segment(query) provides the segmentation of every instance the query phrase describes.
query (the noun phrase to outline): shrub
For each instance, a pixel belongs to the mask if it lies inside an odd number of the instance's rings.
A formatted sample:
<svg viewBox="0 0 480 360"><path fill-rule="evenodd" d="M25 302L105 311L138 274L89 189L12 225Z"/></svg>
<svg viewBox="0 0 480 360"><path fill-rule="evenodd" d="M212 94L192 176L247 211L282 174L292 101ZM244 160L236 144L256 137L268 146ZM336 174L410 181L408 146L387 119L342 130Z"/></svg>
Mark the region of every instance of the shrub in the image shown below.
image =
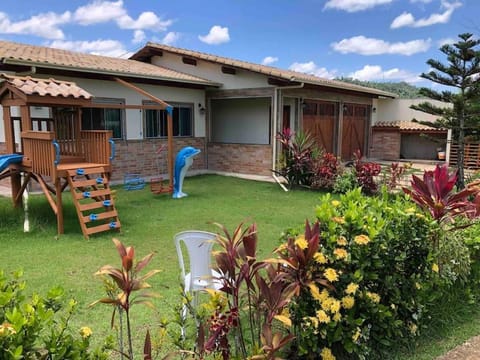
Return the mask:
<svg viewBox="0 0 480 360"><path fill-rule="evenodd" d="M93 331L86 326L73 331L70 326L70 321L77 308L77 301L73 300L65 302L63 289L57 287L50 290L45 297L35 293L29 297L25 296L26 282L21 280L22 272L13 273L12 279L8 279L2 270L0 272L0 348L1 358L6 360L27 359L109 359L109 350L111 346L108 340L103 347L95 349L90 349L90 339Z"/></svg>
<svg viewBox="0 0 480 360"><path fill-rule="evenodd" d="M312 181L312 177L314 173L314 164L319 155L319 150L315 143L314 139L307 133L299 132L294 133L289 129L285 129L277 134L277 138L282 146L282 164L280 170L276 172L287 180L290 187L300 185L310 186Z"/></svg>
<svg viewBox="0 0 480 360"><path fill-rule="evenodd" d="M337 178L342 172L342 168L340 163L335 155L331 153L325 152L321 157L319 161L315 162L314 174L311 185L312 187L317 189L322 188L327 189L331 189L333 188Z"/></svg>
<svg viewBox="0 0 480 360"><path fill-rule="evenodd" d="M429 223L424 215L416 212L414 207L403 197L390 197L386 192L372 198L363 196L359 188L340 197L340 200L332 200L328 194L323 197L316 213L320 223L320 245L309 268L303 272L322 275L333 285L327 288L323 282L317 282L302 287L300 294L291 304L291 316L297 338L289 358L294 358L297 352L299 358L307 359L328 358L346 359L350 357L373 359L401 338L405 339L417 332L423 312L422 294L420 290L433 274L428 260L430 250L428 238L430 230ZM291 231L286 240L287 244L299 236Z"/></svg>
<svg viewBox="0 0 480 360"><path fill-rule="evenodd" d="M337 177L333 186L333 192L335 193L344 194L358 187L358 185L356 177L355 172L353 171L349 168Z"/></svg>
<svg viewBox="0 0 480 360"><path fill-rule="evenodd" d="M368 195L374 194L378 191L378 186L374 178L379 175L381 171L381 167L378 163L370 162L366 162L362 161L362 156L360 150L357 150L354 154L354 168L358 186L361 186L362 192Z"/></svg>

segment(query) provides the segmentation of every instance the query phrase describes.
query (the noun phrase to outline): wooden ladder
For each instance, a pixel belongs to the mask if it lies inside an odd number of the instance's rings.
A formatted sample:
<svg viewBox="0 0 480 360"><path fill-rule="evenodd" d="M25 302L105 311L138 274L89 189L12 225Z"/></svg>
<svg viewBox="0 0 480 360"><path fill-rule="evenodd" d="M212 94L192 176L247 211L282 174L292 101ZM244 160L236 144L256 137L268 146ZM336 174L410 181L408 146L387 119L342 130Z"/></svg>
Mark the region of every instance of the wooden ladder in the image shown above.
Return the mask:
<svg viewBox="0 0 480 360"><path fill-rule="evenodd" d="M114 204L108 178L103 167L95 167L93 168L67 170L68 175L67 179L76 209L80 224L84 237L88 239L89 235L114 229L119 230L121 225L119 220L117 211Z"/></svg>

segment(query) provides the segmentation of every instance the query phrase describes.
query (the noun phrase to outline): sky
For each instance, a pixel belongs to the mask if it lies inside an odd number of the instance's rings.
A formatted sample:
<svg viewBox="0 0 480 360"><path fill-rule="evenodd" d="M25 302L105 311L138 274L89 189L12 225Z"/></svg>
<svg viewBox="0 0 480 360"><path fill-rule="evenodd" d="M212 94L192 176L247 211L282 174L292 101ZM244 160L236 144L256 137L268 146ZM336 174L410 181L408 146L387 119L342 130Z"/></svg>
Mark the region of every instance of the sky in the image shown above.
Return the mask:
<svg viewBox="0 0 480 360"><path fill-rule="evenodd" d="M71 0L0 0L0 39L4 40L117 57L128 57L150 41L256 63L313 74L325 78L350 77L366 81L405 81L418 86L429 86L418 75L430 70L425 62L431 58L446 62L445 55L438 50L443 44L456 42L459 34L468 32L477 36L480 32L480 0L203 0L119 0L115 1L93 0L89 1Z"/></svg>

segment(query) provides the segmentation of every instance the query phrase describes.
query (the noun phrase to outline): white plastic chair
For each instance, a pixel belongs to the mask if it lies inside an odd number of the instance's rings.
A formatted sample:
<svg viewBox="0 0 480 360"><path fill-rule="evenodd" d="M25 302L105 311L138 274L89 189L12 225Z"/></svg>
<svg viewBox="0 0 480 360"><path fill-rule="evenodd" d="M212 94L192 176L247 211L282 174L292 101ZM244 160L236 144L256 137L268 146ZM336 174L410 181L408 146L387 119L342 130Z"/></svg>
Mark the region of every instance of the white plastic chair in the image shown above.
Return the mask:
<svg viewBox="0 0 480 360"><path fill-rule="evenodd" d="M220 274L211 268L211 253L216 234L208 232L195 230L191 230L178 233L174 236L175 244L178 256L185 293L193 292L193 305L197 307L198 297L198 292L207 288L218 290L222 287L221 281L219 279ZM184 247L188 255L189 265L189 269L186 269L185 262L187 254L182 253ZM182 319L185 320L187 313L187 306L185 305L182 310ZM184 333L184 329L182 329L182 334Z"/></svg>

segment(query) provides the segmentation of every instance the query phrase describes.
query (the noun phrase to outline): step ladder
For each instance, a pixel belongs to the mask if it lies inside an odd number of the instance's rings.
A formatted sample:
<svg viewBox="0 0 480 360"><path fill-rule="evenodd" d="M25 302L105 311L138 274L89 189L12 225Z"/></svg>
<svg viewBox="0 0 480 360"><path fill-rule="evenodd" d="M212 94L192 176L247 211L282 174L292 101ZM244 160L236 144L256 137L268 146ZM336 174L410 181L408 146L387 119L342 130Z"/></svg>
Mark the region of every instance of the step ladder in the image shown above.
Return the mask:
<svg viewBox="0 0 480 360"><path fill-rule="evenodd" d="M67 179L76 209L83 235L88 239L91 234L107 231L114 229L119 230L121 226L110 187L108 178L103 167L95 167L93 168L77 169L67 170Z"/></svg>

